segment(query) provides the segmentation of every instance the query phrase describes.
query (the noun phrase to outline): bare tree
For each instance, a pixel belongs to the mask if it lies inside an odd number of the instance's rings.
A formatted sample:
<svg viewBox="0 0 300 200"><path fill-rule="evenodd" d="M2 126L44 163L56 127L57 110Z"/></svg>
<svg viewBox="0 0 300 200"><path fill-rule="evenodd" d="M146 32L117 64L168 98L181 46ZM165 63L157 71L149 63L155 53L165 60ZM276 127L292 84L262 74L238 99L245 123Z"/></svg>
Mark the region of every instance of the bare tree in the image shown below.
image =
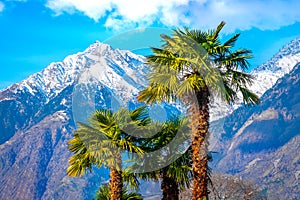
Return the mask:
<svg viewBox="0 0 300 200"><path fill-rule="evenodd" d="M240 177L224 174L212 174L211 177L211 183L208 188L210 192L209 195L209 200L267 200L266 196L261 189L261 188L252 182L253 181L241 179ZM189 200L192 198L192 194L191 190L185 190L180 193L180 200Z"/></svg>
<svg viewBox="0 0 300 200"><path fill-rule="evenodd" d="M266 199L261 189L255 184L251 181L249 180L245 180L239 177L225 174L213 174L211 177L211 181L212 183L210 187L210 199L217 200L231 200L235 199L246 200L262 200Z"/></svg>

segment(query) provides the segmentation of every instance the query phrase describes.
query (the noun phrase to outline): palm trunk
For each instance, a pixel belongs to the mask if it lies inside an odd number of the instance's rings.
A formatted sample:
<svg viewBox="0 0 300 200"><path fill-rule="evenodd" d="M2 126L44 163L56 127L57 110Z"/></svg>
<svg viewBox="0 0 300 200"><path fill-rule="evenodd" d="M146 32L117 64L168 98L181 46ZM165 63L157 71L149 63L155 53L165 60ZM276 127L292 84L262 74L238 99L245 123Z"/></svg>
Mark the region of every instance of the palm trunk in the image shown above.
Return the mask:
<svg viewBox="0 0 300 200"><path fill-rule="evenodd" d="M190 116L192 140L191 146L192 150L192 157L193 165L192 169L193 173L193 196L192 200L202 200L208 198L208 187L207 189L208 181L208 143L207 138L208 140L209 116L209 106L208 108L209 100L209 92L207 87L203 87L200 91L196 91L196 100L192 104L190 108Z"/></svg>
<svg viewBox="0 0 300 200"><path fill-rule="evenodd" d="M109 181L110 189L110 199L113 200L122 200L122 194L123 184L121 167L122 163L121 156L120 154L117 154L116 158L116 162L118 165L117 169L115 166L110 167L110 183Z"/></svg>
<svg viewBox="0 0 300 200"><path fill-rule="evenodd" d="M161 177L162 181L161 186L162 193L163 195L162 200L178 200L179 198L179 191L178 184L172 178L168 177L166 173L166 169L164 167L161 172Z"/></svg>

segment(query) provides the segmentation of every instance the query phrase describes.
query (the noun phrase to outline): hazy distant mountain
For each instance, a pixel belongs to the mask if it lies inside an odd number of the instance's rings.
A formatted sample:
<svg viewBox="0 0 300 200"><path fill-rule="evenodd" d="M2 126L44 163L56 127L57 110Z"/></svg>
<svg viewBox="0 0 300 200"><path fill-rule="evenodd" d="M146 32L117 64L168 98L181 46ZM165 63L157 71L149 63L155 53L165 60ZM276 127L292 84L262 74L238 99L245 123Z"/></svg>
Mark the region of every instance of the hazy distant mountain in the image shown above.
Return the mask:
<svg viewBox="0 0 300 200"><path fill-rule="evenodd" d="M0 199L91 199L99 181L107 181L108 176L107 171L102 169L83 178L71 178L66 175L67 160L70 155L67 148L67 141L72 137L75 126L75 120L83 120L91 110L85 108L90 94L86 90L91 83L96 108L110 108L122 102L131 107L137 107L135 97L140 89L146 85L146 76L147 68L144 64L144 57L136 55L128 51L113 49L108 45L96 42L83 52L66 57L62 62L52 63L42 71L31 76L27 79L0 92L0 192ZM299 61L299 38L285 47L270 61L252 72L259 77L259 83L253 86L253 91L263 93L274 85L278 78L291 71L295 63ZM243 111L238 110L226 120L225 131L221 136L217 136L214 144L218 144L220 139L225 142L220 149L225 155L230 156L230 152L237 148L239 144L237 133L251 115L252 109L240 115L235 114ZM287 133L281 136L283 138L273 150L278 151L295 135ZM213 118L223 116L227 113L220 111L220 106L212 105ZM289 119L289 113L293 111L294 107L286 107L286 112ZM290 87L287 83L280 86L282 91ZM222 163L231 157L226 157L217 164L221 169ZM146 194L150 194L146 187L142 192ZM231 149L227 152L226 148L232 144ZM266 151L264 156L268 156L270 152ZM224 169L227 173L231 168L228 164L228 170ZM84 80L87 84L80 84ZM259 158L266 158L261 155ZM292 131L293 126L289 126ZM272 142L272 137L268 140Z"/></svg>

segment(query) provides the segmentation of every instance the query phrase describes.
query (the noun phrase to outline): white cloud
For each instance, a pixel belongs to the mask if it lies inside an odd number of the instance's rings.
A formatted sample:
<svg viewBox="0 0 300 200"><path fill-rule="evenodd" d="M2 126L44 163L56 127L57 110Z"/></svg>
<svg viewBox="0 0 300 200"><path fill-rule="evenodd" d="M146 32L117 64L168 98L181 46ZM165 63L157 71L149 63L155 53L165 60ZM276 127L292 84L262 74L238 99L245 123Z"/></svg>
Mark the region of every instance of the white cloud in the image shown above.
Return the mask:
<svg viewBox="0 0 300 200"><path fill-rule="evenodd" d="M0 12L2 12L4 8L4 3L0 1Z"/></svg>
<svg viewBox="0 0 300 200"><path fill-rule="evenodd" d="M196 3L192 6L185 9L192 13L193 19L199 19L194 21L190 21L190 24L197 27L203 25L210 27L210 24L214 24L214 26L222 20L226 21L228 25L227 30L232 31L236 29L246 30L252 27L256 27L263 30L267 29L272 30L280 28L282 26L289 25L300 21L300 13L297 8L300 7L300 1L296 0L267 0L263 1L259 0L246 1L240 0L213 0L206 4L206 6L202 6Z"/></svg>
<svg viewBox="0 0 300 200"><path fill-rule="evenodd" d="M48 0L46 6L54 11L58 15L65 12L71 14L79 11L96 21L102 18L106 20L105 27L116 29L124 29L136 27L147 26L157 22L170 26L187 26L195 28L213 28L222 20L226 21L228 25L226 30L231 32L237 29L245 30L254 27L262 29L276 29L282 26L289 25L300 20L300 13L298 9L300 6L300 1L296 0L254 0L250 1L238 0Z"/></svg>
<svg viewBox="0 0 300 200"><path fill-rule="evenodd" d="M104 17L106 13L107 12L111 11L112 8L110 0L103 0L99 1L95 0L49 0L46 5L46 6L55 11L58 15L64 13L62 12L66 12L72 14L76 11L78 11L82 12L89 17L95 20L96 21L102 17Z"/></svg>

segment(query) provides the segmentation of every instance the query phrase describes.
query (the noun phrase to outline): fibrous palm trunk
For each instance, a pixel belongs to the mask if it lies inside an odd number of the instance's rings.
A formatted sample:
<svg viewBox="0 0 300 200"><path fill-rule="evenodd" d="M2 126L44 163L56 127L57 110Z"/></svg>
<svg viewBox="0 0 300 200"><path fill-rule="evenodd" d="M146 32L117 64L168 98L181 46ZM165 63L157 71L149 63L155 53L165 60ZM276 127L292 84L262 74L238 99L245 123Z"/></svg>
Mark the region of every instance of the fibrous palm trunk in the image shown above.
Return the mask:
<svg viewBox="0 0 300 200"><path fill-rule="evenodd" d="M119 154L117 154L116 158L116 162L118 166L118 170L115 166L110 167L110 183L109 181L110 189L110 199L113 200L122 200L122 194L123 184L121 166L122 162L121 159L121 155Z"/></svg>
<svg viewBox="0 0 300 200"><path fill-rule="evenodd" d="M161 174L161 181L162 179L161 187L162 193L163 195L162 200L178 200L179 198L179 190L178 185L175 180L166 175L166 169L162 169Z"/></svg>
<svg viewBox="0 0 300 200"><path fill-rule="evenodd" d="M208 198L208 191L207 187L208 183L208 140L207 142L209 123L209 106L208 108L209 100L209 91L207 87L203 87L201 90L195 91L196 98L195 99L190 107L190 117L192 140L191 146L192 150L192 158L193 164L192 168L193 174L193 196L192 200L202 200Z"/></svg>

